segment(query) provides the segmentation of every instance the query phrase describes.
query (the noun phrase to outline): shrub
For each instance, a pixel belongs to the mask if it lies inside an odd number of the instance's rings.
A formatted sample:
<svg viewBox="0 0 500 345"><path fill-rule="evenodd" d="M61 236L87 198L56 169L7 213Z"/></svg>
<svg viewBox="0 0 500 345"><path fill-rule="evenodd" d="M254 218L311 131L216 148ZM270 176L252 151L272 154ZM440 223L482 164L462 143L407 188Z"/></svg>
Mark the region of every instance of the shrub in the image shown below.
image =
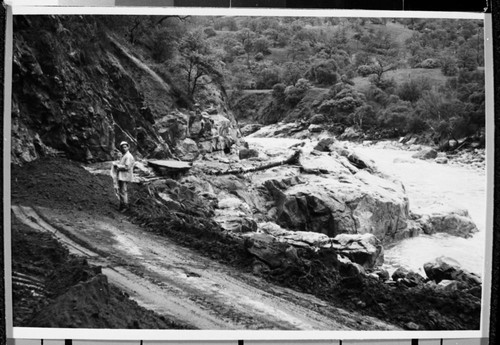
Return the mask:
<svg viewBox="0 0 500 345"><path fill-rule="evenodd" d="M337 74L338 68L337 63L332 59L328 60L320 60L314 63L311 67L307 72L306 75L310 80L319 84L328 85L336 84L340 77L338 73Z"/></svg>
<svg viewBox="0 0 500 345"><path fill-rule="evenodd" d="M275 66L270 66L272 67L267 67L262 70L258 75L256 81L256 88L259 89L270 89L276 84L281 82L280 75L280 71L279 67Z"/></svg>
<svg viewBox="0 0 500 345"><path fill-rule="evenodd" d="M406 130L409 133L413 133L417 134L422 132L428 129L429 127L427 123L420 117L416 116L412 116L409 120L407 125Z"/></svg>
<svg viewBox="0 0 500 345"><path fill-rule="evenodd" d="M309 122L312 124L322 124L326 122L326 119L324 115L320 114L316 114L311 117Z"/></svg>
<svg viewBox="0 0 500 345"><path fill-rule="evenodd" d="M370 75L378 73L377 72L378 66L374 65L360 65L357 70L358 75L363 76L361 77L366 77Z"/></svg>
<svg viewBox="0 0 500 345"><path fill-rule="evenodd" d="M267 38L263 37L259 37L261 38L257 38L253 43L253 47L254 51L267 55L271 54L271 52L269 49L269 48L271 45L270 41Z"/></svg>
<svg viewBox="0 0 500 345"><path fill-rule="evenodd" d="M393 93L396 86L396 82L393 78L389 79L385 78L382 78L377 75L371 75L369 79L371 84L379 88L389 94Z"/></svg>
<svg viewBox="0 0 500 345"><path fill-rule="evenodd" d="M262 61L264 59L264 55L260 52L258 53L254 56L254 59L257 61Z"/></svg>
<svg viewBox="0 0 500 345"><path fill-rule="evenodd" d="M421 97L424 90L431 90L431 84L428 78L419 78L417 79L411 79L408 81L404 82L398 87L396 92L400 99L414 103Z"/></svg>
<svg viewBox="0 0 500 345"><path fill-rule="evenodd" d="M216 32L213 27L208 27L203 30L203 31L207 36L208 37L212 37L216 36Z"/></svg>
<svg viewBox="0 0 500 345"><path fill-rule="evenodd" d="M376 114L372 106L368 105L363 105L355 110L349 117L351 123L359 128L364 130L368 129L373 126L376 122Z"/></svg>
<svg viewBox="0 0 500 345"><path fill-rule="evenodd" d="M286 85L282 83L278 83L273 86L272 97L278 100L283 100L285 96L285 93Z"/></svg>
<svg viewBox="0 0 500 345"><path fill-rule="evenodd" d="M287 101L290 105L294 106L300 102L301 101L305 94L312 86L308 80L303 78L302 78L297 81L297 82L295 86L287 86L284 92L285 96L286 103Z"/></svg>

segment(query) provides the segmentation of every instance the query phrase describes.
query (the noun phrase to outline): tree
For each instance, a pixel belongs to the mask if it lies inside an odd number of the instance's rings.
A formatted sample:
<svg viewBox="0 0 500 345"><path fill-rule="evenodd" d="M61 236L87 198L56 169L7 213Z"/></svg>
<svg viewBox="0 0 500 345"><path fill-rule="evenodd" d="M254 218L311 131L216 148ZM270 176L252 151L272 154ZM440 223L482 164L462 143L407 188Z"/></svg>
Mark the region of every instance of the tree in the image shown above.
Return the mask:
<svg viewBox="0 0 500 345"><path fill-rule="evenodd" d="M292 58L292 63L298 59L308 56L309 50L309 45L306 43L302 41L295 41L294 39L288 47L287 52L287 56Z"/></svg>
<svg viewBox="0 0 500 345"><path fill-rule="evenodd" d="M368 129L374 125L376 121L375 122L376 113L371 105L363 105L358 108L353 112L351 114L349 118L352 123L360 129L364 130Z"/></svg>
<svg viewBox="0 0 500 345"><path fill-rule="evenodd" d="M477 55L475 50L470 47L470 45L464 45L459 48L457 56L458 60L457 64L458 64L459 69L460 68L464 69L468 71L472 71L476 70L478 66Z"/></svg>
<svg viewBox="0 0 500 345"><path fill-rule="evenodd" d="M307 78L312 81L324 85L333 85L339 81L340 77L337 71L338 71L338 66L335 60L331 59L326 60L321 60L314 62L306 74Z"/></svg>
<svg viewBox="0 0 500 345"><path fill-rule="evenodd" d="M215 80L221 82L223 77L222 70L219 60L213 56L210 48L204 36L199 30L191 33L187 33L180 43L179 48L179 53L181 57L181 62L178 67L184 72L187 92L192 98L203 77L207 77L211 80Z"/></svg>
<svg viewBox="0 0 500 345"><path fill-rule="evenodd" d="M416 102L422 95L423 91L431 89L431 82L426 78L421 77L417 79L411 79L400 84L397 90L397 94L401 100L411 102L412 104Z"/></svg>
<svg viewBox="0 0 500 345"><path fill-rule="evenodd" d="M328 98L323 101L319 107L320 112L335 122L349 126L353 124L353 117L358 108L365 105L365 101L364 96L348 84L341 84L331 88Z"/></svg>
<svg viewBox="0 0 500 345"><path fill-rule="evenodd" d="M283 82L287 84L288 85L295 85L299 79L303 77L307 69L307 65L303 62L301 61L297 61L299 62L287 62L283 64L283 72L282 76Z"/></svg>
<svg viewBox="0 0 500 345"><path fill-rule="evenodd" d="M264 37L260 37L256 39L255 39L253 43L253 50L257 53L261 53L265 55L269 55L271 53L269 49L270 45L270 43L268 39Z"/></svg>
<svg viewBox="0 0 500 345"><path fill-rule="evenodd" d="M443 74L443 75L448 76L448 77L457 75L458 71L458 67L456 59L453 58L449 56L446 56L441 59L441 70Z"/></svg>
<svg viewBox="0 0 500 345"><path fill-rule="evenodd" d="M270 66L264 68L257 73L256 86L257 89L268 89L272 88L274 84L280 83L280 79L281 69L277 66Z"/></svg>
<svg viewBox="0 0 500 345"><path fill-rule="evenodd" d="M250 69L250 55L253 51L256 34L247 28L244 28L237 33L236 37L242 45L246 53L247 61L247 68Z"/></svg>

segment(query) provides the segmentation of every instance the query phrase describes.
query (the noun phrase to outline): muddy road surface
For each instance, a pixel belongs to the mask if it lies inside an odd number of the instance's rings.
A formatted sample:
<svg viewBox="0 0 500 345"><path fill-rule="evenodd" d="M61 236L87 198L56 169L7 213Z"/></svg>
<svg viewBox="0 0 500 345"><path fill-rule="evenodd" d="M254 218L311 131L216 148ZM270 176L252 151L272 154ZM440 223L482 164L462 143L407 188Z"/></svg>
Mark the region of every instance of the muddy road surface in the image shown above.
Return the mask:
<svg viewBox="0 0 500 345"><path fill-rule="evenodd" d="M112 283L124 291L140 305L170 319L184 323L195 329L270 329L299 330L393 330L398 328L374 318L337 308L313 296L270 284L255 276L211 260L166 238L145 231L117 212L111 216L82 211L12 204L13 216L32 229L51 233L73 253L86 258L92 264L102 266L102 271Z"/></svg>

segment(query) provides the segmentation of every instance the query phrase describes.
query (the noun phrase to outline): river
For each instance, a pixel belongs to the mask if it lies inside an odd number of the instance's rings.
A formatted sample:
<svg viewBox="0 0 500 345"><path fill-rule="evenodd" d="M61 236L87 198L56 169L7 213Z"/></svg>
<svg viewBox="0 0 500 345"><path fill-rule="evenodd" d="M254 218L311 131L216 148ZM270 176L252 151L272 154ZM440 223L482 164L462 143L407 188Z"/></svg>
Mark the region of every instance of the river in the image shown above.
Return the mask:
<svg viewBox="0 0 500 345"><path fill-rule="evenodd" d="M480 231L471 238L466 239L441 233L430 236L424 234L417 237L405 240L385 251L385 264L390 267L403 266L423 274L423 264L437 257L444 255L455 259L466 269L482 276L484 261L484 248L486 216L486 175L484 170L473 169L468 167L449 164L442 164L410 158L415 152L396 149L369 147L356 147L357 151L375 161L380 170L393 175L404 183L410 203L410 209L416 211L420 208L428 207L434 204L441 204L455 206L467 210Z"/></svg>
<svg viewBox="0 0 500 345"><path fill-rule="evenodd" d="M486 171L452 164L442 164L410 158L415 152L398 149L393 149L376 146L364 146L345 143L364 156L373 159L380 171L394 176L403 182L410 202L410 209L416 211L422 207L428 207L434 204L441 204L459 207L467 210L480 231L471 238L466 239L445 234L423 235L401 241L390 248L385 248L385 262L384 267L391 272L397 267L403 266L424 275L423 264L443 255L450 257L458 261L463 268L483 276L486 211ZM280 150L300 141L293 139L250 138L245 139L253 146L259 146L269 151L273 149ZM305 150L313 147L313 141L306 145Z"/></svg>

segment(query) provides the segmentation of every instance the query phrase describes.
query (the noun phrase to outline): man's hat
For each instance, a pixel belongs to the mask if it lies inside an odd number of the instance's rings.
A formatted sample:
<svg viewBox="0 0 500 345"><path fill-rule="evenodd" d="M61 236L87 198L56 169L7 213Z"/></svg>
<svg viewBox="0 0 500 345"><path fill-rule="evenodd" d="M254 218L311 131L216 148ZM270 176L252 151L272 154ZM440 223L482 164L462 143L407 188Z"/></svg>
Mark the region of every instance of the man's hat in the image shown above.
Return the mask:
<svg viewBox="0 0 500 345"><path fill-rule="evenodd" d="M126 145L130 147L131 146L127 143L129 142L123 141L122 141L119 146L119 147L123 147L121 146Z"/></svg>

